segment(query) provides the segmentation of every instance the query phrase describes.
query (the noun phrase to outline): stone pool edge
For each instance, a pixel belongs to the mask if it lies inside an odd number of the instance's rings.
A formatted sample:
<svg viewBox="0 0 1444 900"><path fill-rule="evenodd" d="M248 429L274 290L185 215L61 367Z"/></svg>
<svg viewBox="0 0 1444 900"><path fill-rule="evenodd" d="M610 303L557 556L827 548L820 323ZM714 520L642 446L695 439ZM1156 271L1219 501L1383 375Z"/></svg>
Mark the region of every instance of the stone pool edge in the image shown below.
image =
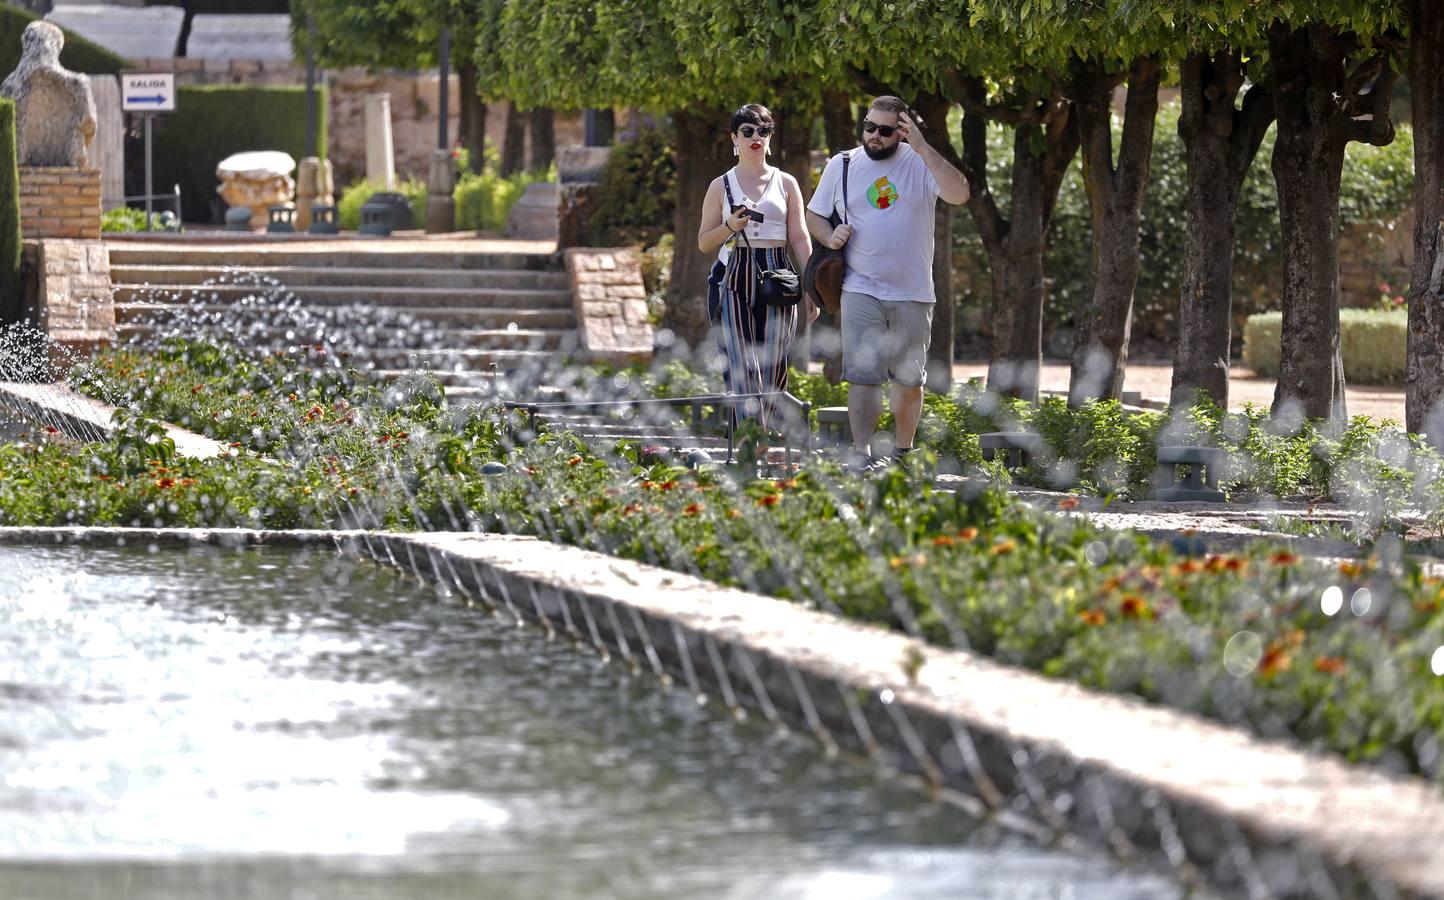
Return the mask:
<svg viewBox="0 0 1444 900"><path fill-rule="evenodd" d="M1444 897L1444 796L1430 783L1252 737L1241 730L1125 697L1099 694L970 653L931 646L903 635L659 568L527 537L457 533L37 527L0 528L0 545L56 543L323 547L389 564L641 669L810 732L826 747L862 752L885 766L920 776L977 809L991 809L1032 831L1104 847L1125 859L1164 861L1182 878L1252 897L1300 891L1323 897Z"/></svg>

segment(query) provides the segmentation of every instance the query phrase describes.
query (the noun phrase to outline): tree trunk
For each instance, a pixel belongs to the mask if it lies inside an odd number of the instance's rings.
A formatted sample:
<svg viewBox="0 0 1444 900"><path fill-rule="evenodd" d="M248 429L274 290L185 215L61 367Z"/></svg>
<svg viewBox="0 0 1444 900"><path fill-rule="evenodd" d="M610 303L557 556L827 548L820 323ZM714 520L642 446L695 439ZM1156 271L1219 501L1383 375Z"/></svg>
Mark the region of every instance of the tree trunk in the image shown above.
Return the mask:
<svg viewBox="0 0 1444 900"><path fill-rule="evenodd" d="M1278 197L1283 243L1282 326L1280 368L1272 409L1274 415L1341 420L1346 417L1339 328L1338 202L1346 139L1334 125L1332 110L1345 91L1344 66L1348 51L1333 31L1312 26L1294 29L1278 25L1270 31L1270 51L1273 62L1278 129L1272 163Z"/></svg>
<svg viewBox="0 0 1444 900"><path fill-rule="evenodd" d="M857 123L849 96L845 93L831 92L824 96L823 107L824 132L829 157L858 145Z"/></svg>
<svg viewBox="0 0 1444 900"><path fill-rule="evenodd" d="M973 196L969 206L988 255L993 292L990 321L992 338L987 383L989 389L1000 394L1037 402L1042 355L1042 320L1045 295L1044 272L1045 234L1064 175L1078 147L1078 131L1066 104L1051 100L1046 106L1029 97L1018 105L1028 112L1038 108L1048 110L1043 131L1029 114L1015 124L1009 219L1002 218L987 181L986 119L980 114L968 113L963 124L965 169ZM976 80L970 92L982 103L984 96L981 80ZM1044 152L1036 152L1035 141L1042 136ZM1007 111L1010 118L1022 114L1015 109Z"/></svg>
<svg viewBox="0 0 1444 900"><path fill-rule="evenodd" d="M937 200L935 216L933 275L935 301L927 363L926 388L940 394L946 394L952 389L953 381L955 299L953 290L952 261L953 206Z"/></svg>
<svg viewBox="0 0 1444 900"><path fill-rule="evenodd" d="M676 194L674 218L674 255L663 325L672 331L678 341L697 348L707 337L709 328L706 306L706 280L716 256L699 253L696 240L704 199L710 182L734 164L726 131L728 112L717 109L680 110L673 116L676 169Z"/></svg>
<svg viewBox="0 0 1444 900"><path fill-rule="evenodd" d="M1444 18L1437 13L1435 0L1411 0L1409 7L1411 44L1408 78L1412 96L1416 183L1414 251L1409 302L1409 329L1406 380L1406 422L1408 431L1425 435L1433 446L1444 449L1444 338L1444 220L1444 92Z"/></svg>
<svg viewBox="0 0 1444 900"><path fill-rule="evenodd" d="M1237 206L1244 178L1273 116L1272 99L1262 85L1250 87L1241 110L1236 109L1236 99L1246 80L1240 53L1229 51L1214 55L1192 54L1181 63L1182 110L1178 127L1184 146L1188 176L1186 200L1186 230L1178 333L1172 381L1171 404L1188 405L1200 390L1225 409L1228 403L1232 316L1231 303Z"/></svg>
<svg viewBox="0 0 1444 900"><path fill-rule="evenodd" d="M537 108L530 113L530 130L531 136L530 159L530 169L535 172L541 172L546 170L554 163L556 146L554 125L555 111L548 108Z"/></svg>
<svg viewBox="0 0 1444 900"><path fill-rule="evenodd" d="M474 62L466 61L457 66L460 100L460 118L458 139L468 154L470 171L478 174L482 171L485 151L485 126L487 111L486 105L480 98L477 67Z"/></svg>
<svg viewBox="0 0 1444 900"><path fill-rule="evenodd" d="M1092 63L1079 66L1074 82L1073 103L1080 127L1084 177L1090 204L1092 228L1092 291L1084 309L1079 312L1070 376L1069 404L1076 406L1092 398L1119 398L1122 389L1131 324L1133 297L1140 268L1139 230L1149 171L1161 68L1155 59L1144 58L1134 61L1129 72L1123 129L1116 169L1112 161L1111 94L1117 80Z"/></svg>
<svg viewBox="0 0 1444 900"><path fill-rule="evenodd" d="M509 101L507 105L503 146L500 163L500 173L505 176L516 174L524 170L526 158L526 139L527 121L525 116L518 110L514 101Z"/></svg>

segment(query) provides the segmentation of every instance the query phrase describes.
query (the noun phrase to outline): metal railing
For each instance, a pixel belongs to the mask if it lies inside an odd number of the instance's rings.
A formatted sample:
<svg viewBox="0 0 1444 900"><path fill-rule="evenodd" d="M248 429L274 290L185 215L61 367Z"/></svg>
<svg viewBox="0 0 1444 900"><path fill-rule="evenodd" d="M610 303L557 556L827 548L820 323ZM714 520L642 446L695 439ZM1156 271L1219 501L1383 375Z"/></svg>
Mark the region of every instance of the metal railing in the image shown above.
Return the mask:
<svg viewBox="0 0 1444 900"><path fill-rule="evenodd" d="M126 206L132 202L142 202L146 203L145 214L145 231L152 231L152 222L155 217L153 210L154 203L162 201L170 203L176 216L177 226L182 222L181 195L179 184L174 184L172 193L129 195L118 197L102 198L102 209Z"/></svg>
<svg viewBox="0 0 1444 900"><path fill-rule="evenodd" d="M609 401L534 401L502 400L503 408L527 414L533 432L537 432L538 414L576 412L581 413L632 408L665 407L690 407L693 425L700 426L708 419L703 409L711 406L718 421L717 410L724 407L731 410L724 423L727 440L727 465L735 463L737 407L750 401L771 401L789 407L796 415L783 414L784 426L778 432L782 436L785 462L790 465L793 460L792 429L786 426L800 424L801 435L798 449L804 457L812 451L811 404L785 391L770 392L710 394L671 398L645 398Z"/></svg>

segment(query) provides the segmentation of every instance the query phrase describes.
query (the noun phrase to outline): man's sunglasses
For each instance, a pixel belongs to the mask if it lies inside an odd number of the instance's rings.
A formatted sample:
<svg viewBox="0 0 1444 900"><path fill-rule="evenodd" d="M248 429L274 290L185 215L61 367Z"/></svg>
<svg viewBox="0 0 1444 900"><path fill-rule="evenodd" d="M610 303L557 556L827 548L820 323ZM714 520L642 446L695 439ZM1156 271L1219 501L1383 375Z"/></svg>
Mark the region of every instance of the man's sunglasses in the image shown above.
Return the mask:
<svg viewBox="0 0 1444 900"><path fill-rule="evenodd" d="M864 131L869 134L876 132L883 138L889 138L897 131L897 127L877 125L869 120L864 120L863 125Z"/></svg>
<svg viewBox="0 0 1444 900"><path fill-rule="evenodd" d="M769 137L773 132L773 128L768 126L763 126L755 127L751 125L743 125L737 130L742 137L750 139L755 135L764 138Z"/></svg>

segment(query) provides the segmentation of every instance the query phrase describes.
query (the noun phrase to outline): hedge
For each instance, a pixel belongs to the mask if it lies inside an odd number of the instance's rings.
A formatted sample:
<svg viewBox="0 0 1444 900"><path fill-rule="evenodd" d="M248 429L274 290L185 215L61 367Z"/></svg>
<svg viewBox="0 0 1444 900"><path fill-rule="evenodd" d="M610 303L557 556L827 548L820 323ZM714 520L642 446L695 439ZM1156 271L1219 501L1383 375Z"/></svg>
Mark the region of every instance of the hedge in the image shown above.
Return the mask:
<svg viewBox="0 0 1444 900"><path fill-rule="evenodd" d="M72 32L65 31L65 42L60 59L62 65L73 71L88 74L117 74L128 65L128 61ZM0 79L14 71L20 62L22 33L29 24L39 18L23 9L6 4L0 4Z"/></svg>
<svg viewBox="0 0 1444 900"><path fill-rule="evenodd" d="M1407 310L1373 310L1341 309L1341 348L1346 379L1353 383L1368 384L1402 384L1404 380L1407 345ZM1264 378L1278 375L1280 355L1281 312L1250 315L1245 326L1243 358L1246 365Z"/></svg>
<svg viewBox="0 0 1444 900"><path fill-rule="evenodd" d="M224 205L216 191L219 184L215 171L218 163L236 152L259 150L281 150L299 160L308 155L324 155L327 144L327 94L324 86L316 86L317 133L315 148L305 148L305 88L298 86L180 86L177 91L176 111L156 118L153 137L155 191L162 194L172 184L180 184L185 221L218 221Z"/></svg>
<svg viewBox="0 0 1444 900"><path fill-rule="evenodd" d="M21 264L21 234L14 103L8 100L0 100L0 322L18 321L22 307L20 270Z"/></svg>

